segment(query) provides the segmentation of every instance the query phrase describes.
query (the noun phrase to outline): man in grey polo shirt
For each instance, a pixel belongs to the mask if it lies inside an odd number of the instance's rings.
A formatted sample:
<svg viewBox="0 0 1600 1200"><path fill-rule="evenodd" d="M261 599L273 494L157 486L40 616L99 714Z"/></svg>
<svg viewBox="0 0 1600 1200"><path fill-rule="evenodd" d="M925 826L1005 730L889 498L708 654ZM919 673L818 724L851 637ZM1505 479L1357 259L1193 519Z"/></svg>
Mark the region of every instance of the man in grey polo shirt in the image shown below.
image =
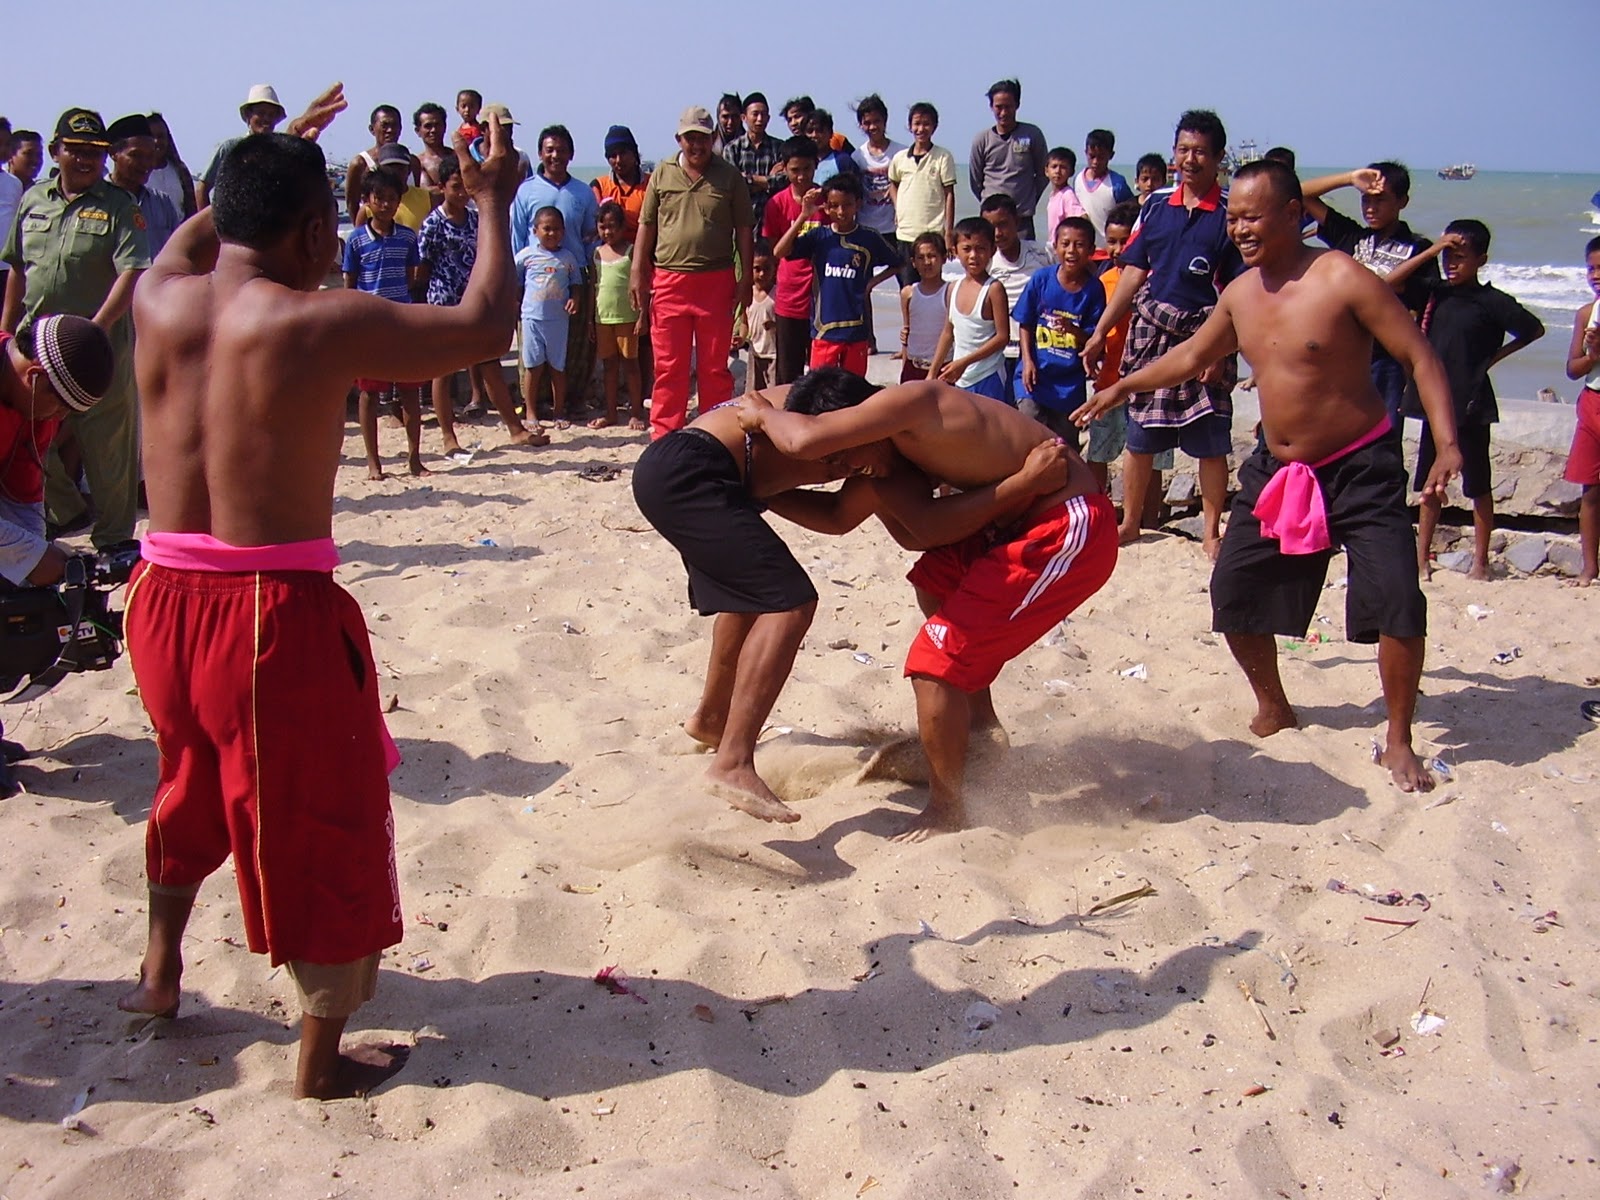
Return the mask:
<svg viewBox="0 0 1600 1200"><path fill-rule="evenodd" d="M286 112L274 88L265 84L258 84L251 88L239 108L239 114L247 129L247 134L270 133L285 119ZM196 198L199 209L207 207L211 190L215 185L217 175L224 157L245 135L223 140L217 147L210 162L196 182Z"/></svg>
<svg viewBox="0 0 1600 1200"><path fill-rule="evenodd" d="M992 193L1011 195L1017 206L1020 233L1025 240L1036 240L1034 214L1045 185L1048 144L1038 126L1016 120L1021 94L1021 83L1014 79L1002 79L991 86L987 94L996 124L979 133L973 141L969 158L971 194L980 202Z"/></svg>

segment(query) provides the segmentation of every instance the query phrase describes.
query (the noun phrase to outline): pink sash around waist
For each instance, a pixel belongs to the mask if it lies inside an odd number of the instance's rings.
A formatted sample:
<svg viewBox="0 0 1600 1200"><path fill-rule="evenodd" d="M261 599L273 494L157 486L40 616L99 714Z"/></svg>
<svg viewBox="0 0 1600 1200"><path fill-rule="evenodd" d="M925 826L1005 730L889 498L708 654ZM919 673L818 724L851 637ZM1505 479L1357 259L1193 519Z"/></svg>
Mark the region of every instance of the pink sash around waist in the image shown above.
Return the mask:
<svg viewBox="0 0 1600 1200"><path fill-rule="evenodd" d="M1314 463L1288 462L1264 485L1253 510L1264 536L1279 539L1281 553L1291 555L1313 554L1331 547L1324 496L1315 471L1361 449L1383 437L1393 427L1387 413L1377 425L1349 445Z"/></svg>
<svg viewBox="0 0 1600 1200"><path fill-rule="evenodd" d="M336 546L332 538L255 546L234 546L208 534L151 531L144 536L141 549L143 559L151 564L177 570L226 573L296 571L330 574L340 561ZM401 755L388 729L386 719L379 713L379 724L387 772L391 774L401 761Z"/></svg>
<svg viewBox="0 0 1600 1200"><path fill-rule="evenodd" d="M331 572L341 562L333 538L254 546L234 546L208 534L152 531L146 534L142 543L142 557L153 564L173 569L218 572L295 571Z"/></svg>

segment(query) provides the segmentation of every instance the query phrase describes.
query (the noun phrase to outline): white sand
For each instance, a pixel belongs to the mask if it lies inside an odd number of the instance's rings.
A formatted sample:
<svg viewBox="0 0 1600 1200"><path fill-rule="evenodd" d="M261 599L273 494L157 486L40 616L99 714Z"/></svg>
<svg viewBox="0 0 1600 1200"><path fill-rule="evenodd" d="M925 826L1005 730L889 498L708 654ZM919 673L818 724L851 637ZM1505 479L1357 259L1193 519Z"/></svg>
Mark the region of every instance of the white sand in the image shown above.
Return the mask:
<svg viewBox="0 0 1600 1200"><path fill-rule="evenodd" d="M580 482L576 467L633 461L639 440L573 429L546 451L492 450L501 435L481 426L486 452L425 482L365 483L353 427L339 484L340 578L366 610L405 762L393 779L407 933L353 1030L417 1044L407 1069L370 1099L324 1105L290 1100L295 998L288 978L245 951L229 870L208 883L190 929L184 1015L131 1038L113 1003L135 971L144 936L143 836L156 756L126 668L67 683L7 721L10 734L47 751L20 770L28 793L0 804L9 867L0 883L0 1194L19 1197L800 1197L1479 1196L1490 1159L1518 1160L1530 1196L1599 1194L1595 832L1600 736L1577 715L1600 670L1599 598L1543 579L1481 585L1447 574L1430 587L1432 631L1418 734L1458 775L1428 798L1401 795L1368 757L1381 721L1373 650L1342 642L1342 590L1325 592L1323 643L1284 653L1286 682L1308 726L1259 743L1247 733L1248 689L1209 626L1205 565L1194 543L1156 536L1125 554L1109 586L1070 622L1077 655L1038 646L1005 670L995 694L1015 748L972 776L972 830L905 848L881 836L923 793L902 783L856 781L870 746L913 728L911 692L897 670L917 620L901 552L875 527L836 541L783 528L824 598L807 641L757 764L805 816L793 827L764 826L708 797L677 727L698 695L709 625L689 612L678 559L635 512L627 480ZM1328 879L1429 897L1427 912L1324 890ZM592 976L616 963L645 1002L605 993ZM1424 997L1448 1024L1428 1037L1410 1029ZM1091 906L1148 882L1156 893L1091 915ZM990 1029L967 1031L976 1002L1000 1010ZM1384 1032L1399 1031L1403 1057L1381 1055ZM59 1125L87 1088L77 1132ZM876 664L826 645L848 637Z"/></svg>

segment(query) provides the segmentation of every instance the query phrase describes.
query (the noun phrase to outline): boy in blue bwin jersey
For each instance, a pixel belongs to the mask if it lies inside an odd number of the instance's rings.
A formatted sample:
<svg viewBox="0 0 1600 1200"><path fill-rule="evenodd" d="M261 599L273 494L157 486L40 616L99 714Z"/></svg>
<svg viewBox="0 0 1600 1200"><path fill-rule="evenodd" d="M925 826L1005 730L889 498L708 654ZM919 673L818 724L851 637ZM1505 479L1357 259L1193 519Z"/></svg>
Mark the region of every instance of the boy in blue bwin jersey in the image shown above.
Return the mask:
<svg viewBox="0 0 1600 1200"><path fill-rule="evenodd" d="M878 232L858 225L857 217L863 194L860 178L851 173L834 176L823 188L810 189L803 198L800 213L773 249L774 256L811 261L813 268L811 369L834 364L865 378L871 345L871 330L867 315L872 287L892 276L903 260ZM825 202L831 224L804 230Z"/></svg>
<svg viewBox="0 0 1600 1200"><path fill-rule="evenodd" d="M1041 269L1031 276L1011 315L1018 325L1021 350L1022 394L1017 408L1078 448L1079 434L1069 415L1087 400L1087 375L1080 353L1107 304L1103 284L1092 274L1096 232L1088 217L1072 216L1060 221L1055 231L1054 248L1059 265Z"/></svg>

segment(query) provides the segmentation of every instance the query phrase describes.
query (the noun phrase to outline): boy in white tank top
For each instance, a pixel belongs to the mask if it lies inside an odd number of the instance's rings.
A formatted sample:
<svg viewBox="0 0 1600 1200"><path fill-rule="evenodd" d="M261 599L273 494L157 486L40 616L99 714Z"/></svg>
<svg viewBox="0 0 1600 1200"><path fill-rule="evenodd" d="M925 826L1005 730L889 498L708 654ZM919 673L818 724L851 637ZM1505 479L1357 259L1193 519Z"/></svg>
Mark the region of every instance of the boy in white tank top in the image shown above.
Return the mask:
<svg viewBox="0 0 1600 1200"><path fill-rule="evenodd" d="M927 376L997 400L1004 400L1003 356L1009 337L1009 315L1004 288L987 273L995 251L993 228L980 216L959 221L955 228L956 256L965 271L965 278L950 286L946 320Z"/></svg>

